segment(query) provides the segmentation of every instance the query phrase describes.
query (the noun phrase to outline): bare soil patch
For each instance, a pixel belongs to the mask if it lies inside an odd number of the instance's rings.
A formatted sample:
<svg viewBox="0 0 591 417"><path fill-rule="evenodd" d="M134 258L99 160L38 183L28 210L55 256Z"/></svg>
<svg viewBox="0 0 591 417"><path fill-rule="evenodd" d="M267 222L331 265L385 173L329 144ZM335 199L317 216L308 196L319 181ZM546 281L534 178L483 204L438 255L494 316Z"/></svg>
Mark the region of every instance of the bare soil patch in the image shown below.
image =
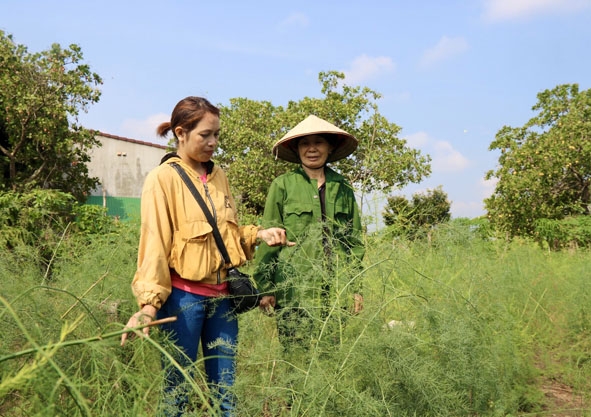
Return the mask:
<svg viewBox="0 0 591 417"><path fill-rule="evenodd" d="M588 394L578 393L571 387L561 382L554 379L546 379L540 387L545 396L547 402L543 412L536 414L536 416L579 417L591 416L591 401Z"/></svg>

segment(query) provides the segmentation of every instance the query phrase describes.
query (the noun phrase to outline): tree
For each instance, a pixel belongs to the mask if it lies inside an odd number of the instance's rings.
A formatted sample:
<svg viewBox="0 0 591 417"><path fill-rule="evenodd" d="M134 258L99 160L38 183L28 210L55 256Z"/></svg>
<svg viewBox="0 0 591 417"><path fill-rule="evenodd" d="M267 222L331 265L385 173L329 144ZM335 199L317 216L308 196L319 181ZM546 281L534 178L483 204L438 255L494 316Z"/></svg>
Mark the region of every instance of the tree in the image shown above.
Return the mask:
<svg viewBox="0 0 591 417"><path fill-rule="evenodd" d="M410 201L402 196L394 196L388 197L388 201L383 215L385 226L395 226L392 228L398 235L405 235L411 238L415 238L429 233L430 229L435 225L449 221L451 217L450 208L452 207L447 195L440 186L435 189L430 189L423 193L414 193Z"/></svg>
<svg viewBox="0 0 591 417"><path fill-rule="evenodd" d="M244 98L235 98L230 100L230 106L220 106L222 125L218 154L216 161L222 164L228 175L233 188L235 197L241 201L240 207L242 215L260 216L263 212L267 191L272 179L289 169L289 163L279 160L275 161L271 154L272 144L286 132L282 128L287 124L285 111L281 107L277 107L266 101L259 102Z"/></svg>
<svg viewBox="0 0 591 417"><path fill-rule="evenodd" d="M512 236L528 236L534 233L536 220L541 219L559 220L572 215L589 215L591 170L591 90L579 91L578 84L564 84L537 94L538 102L532 109L539 112L522 127L514 128L505 125L498 133L488 149L501 151L497 170L490 170L486 175L487 180L495 177L498 181L493 195L485 201L489 219L494 226Z"/></svg>
<svg viewBox="0 0 591 417"><path fill-rule="evenodd" d="M19 191L29 190L34 188L55 189L70 193L82 202L87 192L96 186L98 179L89 177L85 162L89 162L88 150L101 144L95 139L95 132L85 129L77 124L79 112L86 111L88 104L99 101L100 93L96 86L102 83L101 78L82 63L83 55L80 47L74 44L63 50L59 44L53 44L50 49L39 53L29 53L25 46L16 44L11 36L0 30L0 189Z"/></svg>
<svg viewBox="0 0 591 417"><path fill-rule="evenodd" d="M342 86L343 74L333 71L319 74L319 80L322 85L322 98L305 97L299 101L290 101L286 107L277 106L265 101L259 102L241 98L232 99L229 106L221 106L223 127L218 160L226 169L236 193L250 214L261 215L264 207L267 190L273 178L293 168L293 164L275 160L271 153L272 145L289 130L309 115L313 114L330 122L354 135L359 141L359 146L353 156L331 164L333 168L345 175L363 194L375 191L387 191L394 187L403 187L409 183L417 183L430 174L430 159L418 150L409 148L405 140L398 137L401 128L380 115L376 101L380 98L379 94L367 88Z"/></svg>

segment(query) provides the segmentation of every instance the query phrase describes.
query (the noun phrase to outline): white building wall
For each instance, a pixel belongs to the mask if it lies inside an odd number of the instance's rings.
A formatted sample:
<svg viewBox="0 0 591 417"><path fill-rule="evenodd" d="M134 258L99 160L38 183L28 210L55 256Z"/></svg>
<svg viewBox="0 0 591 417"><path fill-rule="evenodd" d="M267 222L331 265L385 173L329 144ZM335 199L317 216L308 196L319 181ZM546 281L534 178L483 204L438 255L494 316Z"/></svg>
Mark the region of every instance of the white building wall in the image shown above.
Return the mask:
<svg viewBox="0 0 591 417"><path fill-rule="evenodd" d="M139 198L145 178L152 169L159 165L161 158L166 154L166 146L125 138L104 133L99 133L96 138L101 142L103 146L92 149L90 153L91 160L88 164L89 176L99 178L100 182L99 187L91 192L91 196L116 197L124 197Z"/></svg>

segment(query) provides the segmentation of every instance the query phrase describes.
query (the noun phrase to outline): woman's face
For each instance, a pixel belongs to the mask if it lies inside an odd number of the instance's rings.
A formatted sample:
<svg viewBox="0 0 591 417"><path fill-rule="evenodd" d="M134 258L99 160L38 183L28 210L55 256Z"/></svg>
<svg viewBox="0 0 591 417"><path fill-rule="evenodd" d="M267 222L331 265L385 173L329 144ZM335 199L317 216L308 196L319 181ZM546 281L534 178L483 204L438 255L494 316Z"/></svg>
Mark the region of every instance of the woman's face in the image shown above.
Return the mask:
<svg viewBox="0 0 591 417"><path fill-rule="evenodd" d="M308 168L317 169L324 166L329 155L333 148L330 144L324 137L317 135L312 135L310 136L306 136L300 139L298 143L298 153L303 166Z"/></svg>
<svg viewBox="0 0 591 417"><path fill-rule="evenodd" d="M175 128L176 135L179 141L178 148L178 153L179 157L191 165L198 165L202 163L208 162L211 158L217 146L220 132L220 122L219 117L211 113L206 113L204 117L200 120L193 130L189 131L185 131L180 127Z"/></svg>

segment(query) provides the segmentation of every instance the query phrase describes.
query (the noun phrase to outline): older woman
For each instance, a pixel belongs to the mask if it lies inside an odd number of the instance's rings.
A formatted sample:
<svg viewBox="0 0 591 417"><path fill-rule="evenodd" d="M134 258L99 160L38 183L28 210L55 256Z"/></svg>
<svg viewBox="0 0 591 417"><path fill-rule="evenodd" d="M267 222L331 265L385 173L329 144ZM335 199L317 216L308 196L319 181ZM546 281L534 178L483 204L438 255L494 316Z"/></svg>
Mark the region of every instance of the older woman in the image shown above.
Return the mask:
<svg viewBox="0 0 591 417"><path fill-rule="evenodd" d="M278 177L272 182L267 197L262 223L267 227L280 227L286 230L288 240L295 241L298 245L291 247L271 247L261 246L256 253L257 267L254 277L264 295L259 306L266 311L274 307L277 311L279 336L285 349L308 344L315 335L312 322L325 316L335 303L353 313L359 312L363 306L358 274L364 253L359 210L352 187L343 176L328 167L327 163L347 157L356 149L358 143L355 137L330 123L311 114L291 130L273 146L273 152L278 158L298 164L294 170Z"/></svg>

